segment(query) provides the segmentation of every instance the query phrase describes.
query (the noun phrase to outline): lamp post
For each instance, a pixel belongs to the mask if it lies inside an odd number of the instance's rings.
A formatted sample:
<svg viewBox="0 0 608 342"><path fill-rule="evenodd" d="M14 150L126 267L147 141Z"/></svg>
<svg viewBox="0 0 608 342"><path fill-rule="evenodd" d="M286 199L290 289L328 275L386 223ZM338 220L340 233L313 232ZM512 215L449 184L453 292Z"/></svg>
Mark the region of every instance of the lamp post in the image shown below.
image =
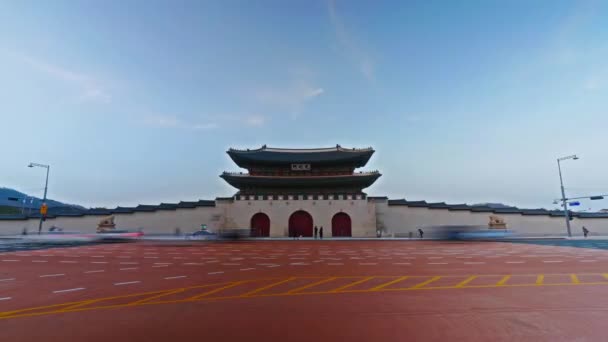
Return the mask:
<svg viewBox="0 0 608 342"><path fill-rule="evenodd" d="M562 157L557 159L559 175L560 176L560 180L562 199L561 198L564 211L564 216L566 221L567 233L570 238L572 236L571 233L570 221L568 212L567 199L565 194L565 190L564 188L562 175L560 162L564 160L572 159L573 160L578 160L579 158L575 155L569 155L571 156Z"/></svg>
<svg viewBox="0 0 608 342"><path fill-rule="evenodd" d="M49 175L50 165L41 164L35 163L31 163L27 166L31 168L35 167L39 167L46 168L46 179L43 198L43 202L42 205L44 206L46 205L46 201L48 186L48 179ZM41 234L43 220L44 216L41 212L38 230L38 233Z"/></svg>

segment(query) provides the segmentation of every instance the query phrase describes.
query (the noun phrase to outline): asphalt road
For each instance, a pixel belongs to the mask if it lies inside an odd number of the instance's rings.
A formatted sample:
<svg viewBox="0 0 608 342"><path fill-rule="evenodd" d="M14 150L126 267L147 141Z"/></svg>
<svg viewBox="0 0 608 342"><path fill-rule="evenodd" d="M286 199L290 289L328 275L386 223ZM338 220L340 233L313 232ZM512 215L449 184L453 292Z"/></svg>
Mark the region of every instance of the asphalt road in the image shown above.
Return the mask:
<svg viewBox="0 0 608 342"><path fill-rule="evenodd" d="M535 244L485 242L379 241L247 241L232 243L183 242L179 243L143 242L124 244L108 244L0 253L0 330L7 341L153 341L205 339L209 341L276 340L303 341L368 341L372 340L395 341L488 341L600 341L604 339L603 323L608 316L608 273L606 266L608 251L597 248L576 248Z"/></svg>

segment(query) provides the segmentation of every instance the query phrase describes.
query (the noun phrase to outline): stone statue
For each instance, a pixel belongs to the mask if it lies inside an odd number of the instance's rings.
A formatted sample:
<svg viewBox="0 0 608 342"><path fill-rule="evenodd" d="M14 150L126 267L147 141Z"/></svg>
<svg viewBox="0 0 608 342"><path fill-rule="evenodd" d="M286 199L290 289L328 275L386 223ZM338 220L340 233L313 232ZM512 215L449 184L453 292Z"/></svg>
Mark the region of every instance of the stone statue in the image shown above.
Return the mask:
<svg viewBox="0 0 608 342"><path fill-rule="evenodd" d="M490 215L489 218L489 228L492 229L506 229L507 227L507 225L503 218L500 217L495 215Z"/></svg>
<svg viewBox="0 0 608 342"><path fill-rule="evenodd" d="M114 217L115 216L112 215L102 218L98 224L97 231L98 233L110 231L115 229L116 226L114 222Z"/></svg>

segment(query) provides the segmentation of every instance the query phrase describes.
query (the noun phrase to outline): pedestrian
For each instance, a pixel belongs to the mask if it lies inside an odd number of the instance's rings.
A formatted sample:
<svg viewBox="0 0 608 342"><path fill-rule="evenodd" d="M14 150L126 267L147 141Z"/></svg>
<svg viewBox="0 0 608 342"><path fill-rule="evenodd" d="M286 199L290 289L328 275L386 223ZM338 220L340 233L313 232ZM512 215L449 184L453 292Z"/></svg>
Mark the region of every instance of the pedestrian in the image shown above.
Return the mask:
<svg viewBox="0 0 608 342"><path fill-rule="evenodd" d="M419 236L422 240L424 233L422 229L420 228L418 230Z"/></svg>
<svg viewBox="0 0 608 342"><path fill-rule="evenodd" d="M584 225L582 228L585 239L586 238L589 232L589 231Z"/></svg>
<svg viewBox="0 0 608 342"><path fill-rule="evenodd" d="M322 239L323 239L323 227L322 225L319 229L319 238Z"/></svg>
<svg viewBox="0 0 608 342"><path fill-rule="evenodd" d="M314 239L317 239L318 231L318 227L316 226L314 226Z"/></svg>

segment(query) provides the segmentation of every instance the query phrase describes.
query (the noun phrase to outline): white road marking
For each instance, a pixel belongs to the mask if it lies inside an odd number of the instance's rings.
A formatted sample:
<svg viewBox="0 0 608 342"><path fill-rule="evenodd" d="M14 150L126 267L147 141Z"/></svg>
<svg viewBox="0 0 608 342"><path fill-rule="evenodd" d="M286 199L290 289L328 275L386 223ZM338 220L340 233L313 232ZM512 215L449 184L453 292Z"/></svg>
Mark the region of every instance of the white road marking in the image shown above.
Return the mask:
<svg viewBox="0 0 608 342"><path fill-rule="evenodd" d="M118 270L131 270L138 269L138 267L131 267L127 268L121 268Z"/></svg>
<svg viewBox="0 0 608 342"><path fill-rule="evenodd" d="M199 263L191 262L187 262L189 263L184 263L181 265L204 265L204 263Z"/></svg>
<svg viewBox="0 0 608 342"><path fill-rule="evenodd" d="M17 262L21 260L11 259L4 259L1 261L6 262Z"/></svg>
<svg viewBox="0 0 608 342"><path fill-rule="evenodd" d="M89 271L85 271L84 273L96 273L105 272L105 270L93 270Z"/></svg>
<svg viewBox="0 0 608 342"><path fill-rule="evenodd" d="M14 278L6 278L4 279L0 279L0 282L7 281L12 281L16 279Z"/></svg>
<svg viewBox="0 0 608 342"><path fill-rule="evenodd" d="M377 265L377 263L359 263L359 265Z"/></svg>
<svg viewBox="0 0 608 342"><path fill-rule="evenodd" d="M173 263L166 263L162 262L164 263L153 263L156 265L170 265Z"/></svg>
<svg viewBox="0 0 608 342"><path fill-rule="evenodd" d="M114 283L113 285L117 286L133 284L142 282L140 281L131 281L129 282L124 282Z"/></svg>
<svg viewBox="0 0 608 342"><path fill-rule="evenodd" d="M298 262L294 263L290 263L290 265L298 265L296 266L305 265L310 265L310 263Z"/></svg>
<svg viewBox="0 0 608 342"><path fill-rule="evenodd" d="M77 261L60 261L60 263L77 263Z"/></svg>
<svg viewBox="0 0 608 342"><path fill-rule="evenodd" d="M101 255L94 255L90 257L99 258L105 258L105 256Z"/></svg>
<svg viewBox="0 0 608 342"><path fill-rule="evenodd" d="M518 264L525 263L525 261L507 261L504 263L513 264Z"/></svg>
<svg viewBox="0 0 608 342"><path fill-rule="evenodd" d="M2 297L1 296L0 301L13 299L10 297Z"/></svg>
<svg viewBox="0 0 608 342"><path fill-rule="evenodd" d="M138 262L121 262L118 264L138 264Z"/></svg>
<svg viewBox="0 0 608 342"><path fill-rule="evenodd" d="M38 277L52 277L63 276L66 274L49 274L45 275L41 275Z"/></svg>
<svg viewBox="0 0 608 342"><path fill-rule="evenodd" d="M185 278L188 276L181 275L183 276L179 276L165 277L164 279L168 280L173 279Z"/></svg>
<svg viewBox="0 0 608 342"><path fill-rule="evenodd" d="M393 265L411 265L411 263L393 263Z"/></svg>
<svg viewBox="0 0 608 342"><path fill-rule="evenodd" d="M327 265L334 266L341 265L345 265L342 263L327 263Z"/></svg>
<svg viewBox="0 0 608 342"><path fill-rule="evenodd" d="M469 259L473 257L469 256L463 256L461 257L457 257L455 258L462 259Z"/></svg>
<svg viewBox="0 0 608 342"><path fill-rule="evenodd" d="M245 269L240 269L240 271L241 271L256 270L254 269L256 268L243 268Z"/></svg>
<svg viewBox="0 0 608 342"><path fill-rule="evenodd" d="M597 262L597 260L579 260L579 262Z"/></svg>
<svg viewBox="0 0 608 342"><path fill-rule="evenodd" d="M32 260L32 262L37 263L45 263L49 261L45 260Z"/></svg>
<svg viewBox="0 0 608 342"><path fill-rule="evenodd" d="M559 260L546 260L542 262L545 263L560 263L564 261Z"/></svg>
<svg viewBox="0 0 608 342"><path fill-rule="evenodd" d="M242 264L238 263L222 263L222 265L233 266L239 266Z"/></svg>
<svg viewBox="0 0 608 342"><path fill-rule="evenodd" d="M464 264L485 264L485 262L464 262Z"/></svg>
<svg viewBox="0 0 608 342"><path fill-rule="evenodd" d="M144 258L146 258L153 259L151 258L156 259L160 258L157 256L156 256L144 256Z"/></svg>
<svg viewBox="0 0 608 342"><path fill-rule="evenodd" d="M62 290L53 291L53 293L57 293L70 292L84 290L85 288L80 287L78 288L74 288L70 289Z"/></svg>
<svg viewBox="0 0 608 342"><path fill-rule="evenodd" d="M165 265L167 264L163 265L158 265L152 266L153 268L156 267L167 267L170 265Z"/></svg>
<svg viewBox="0 0 608 342"><path fill-rule="evenodd" d="M106 264L109 262L103 261L96 262L94 261L90 263L95 264Z"/></svg>
<svg viewBox="0 0 608 342"><path fill-rule="evenodd" d="M448 263L440 262L431 262L426 264L433 265L445 265Z"/></svg>
<svg viewBox="0 0 608 342"><path fill-rule="evenodd" d="M210 275L215 274L221 274L225 272L222 271L219 271L215 272L211 272L207 273Z"/></svg>

